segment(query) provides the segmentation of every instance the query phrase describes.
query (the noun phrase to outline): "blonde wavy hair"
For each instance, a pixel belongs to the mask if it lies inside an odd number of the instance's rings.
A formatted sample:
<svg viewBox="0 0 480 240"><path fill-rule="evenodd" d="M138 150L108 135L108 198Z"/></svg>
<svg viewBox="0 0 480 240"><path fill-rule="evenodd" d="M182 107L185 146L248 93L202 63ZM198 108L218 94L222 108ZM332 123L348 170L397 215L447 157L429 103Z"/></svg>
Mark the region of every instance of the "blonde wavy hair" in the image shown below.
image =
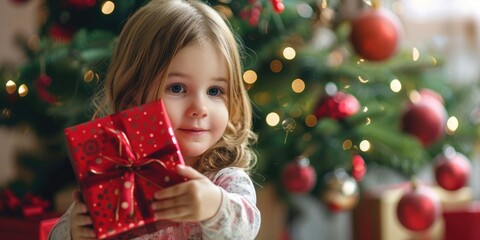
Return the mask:
<svg viewBox="0 0 480 240"><path fill-rule="evenodd" d="M229 120L225 131L221 139L201 156L197 169L202 172L214 172L226 167L239 167L248 171L256 164L256 156L250 146L258 139L256 135L252 130L252 110L251 103L242 80L242 65L240 56L241 46L239 39L235 36L226 18L214 9L201 1L191 0L152 0L130 17L118 38L106 76L104 88L97 95L94 102L95 111L94 118L103 116L145 103L150 93L158 94L159 89L163 89L171 61L181 49L203 41L208 41L218 48L225 58L228 66L228 97L227 106L229 113Z"/></svg>

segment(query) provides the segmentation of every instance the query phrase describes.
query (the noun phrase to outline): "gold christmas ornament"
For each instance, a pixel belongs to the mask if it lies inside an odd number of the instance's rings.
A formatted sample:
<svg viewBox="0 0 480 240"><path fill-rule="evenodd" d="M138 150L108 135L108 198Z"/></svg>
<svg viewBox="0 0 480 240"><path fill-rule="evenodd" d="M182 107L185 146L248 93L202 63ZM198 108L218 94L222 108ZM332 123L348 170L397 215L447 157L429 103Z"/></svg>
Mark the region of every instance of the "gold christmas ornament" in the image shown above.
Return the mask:
<svg viewBox="0 0 480 240"><path fill-rule="evenodd" d="M16 83L14 81L10 80L8 82L7 80L6 86L6 90L8 94L12 94L15 93L16 89Z"/></svg>
<svg viewBox="0 0 480 240"><path fill-rule="evenodd" d="M336 169L333 173L328 173L325 177L325 188L321 196L322 200L326 203L329 209L336 212L350 210L355 207L359 199L359 193L357 181L352 177L346 173L345 169Z"/></svg>
<svg viewBox="0 0 480 240"><path fill-rule="evenodd" d="M24 97L28 94L28 88L26 84L22 84L18 89L18 92L19 96Z"/></svg>
<svg viewBox="0 0 480 240"><path fill-rule="evenodd" d="M95 73L91 70L89 70L85 72L84 77L84 81L88 83L89 82L90 82L94 79L95 75Z"/></svg>

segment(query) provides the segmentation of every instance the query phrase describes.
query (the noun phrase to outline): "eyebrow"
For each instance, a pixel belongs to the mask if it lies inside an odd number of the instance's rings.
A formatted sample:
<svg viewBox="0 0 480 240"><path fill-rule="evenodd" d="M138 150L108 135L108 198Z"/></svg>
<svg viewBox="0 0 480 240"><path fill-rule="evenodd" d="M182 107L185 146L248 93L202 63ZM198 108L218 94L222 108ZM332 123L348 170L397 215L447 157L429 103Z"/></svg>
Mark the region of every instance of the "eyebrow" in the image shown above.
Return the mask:
<svg viewBox="0 0 480 240"><path fill-rule="evenodd" d="M187 79L192 78L188 75L180 72L171 72L167 75L170 76L176 76L184 78L189 78ZM228 83L227 79L222 77L213 77L212 79L216 81Z"/></svg>

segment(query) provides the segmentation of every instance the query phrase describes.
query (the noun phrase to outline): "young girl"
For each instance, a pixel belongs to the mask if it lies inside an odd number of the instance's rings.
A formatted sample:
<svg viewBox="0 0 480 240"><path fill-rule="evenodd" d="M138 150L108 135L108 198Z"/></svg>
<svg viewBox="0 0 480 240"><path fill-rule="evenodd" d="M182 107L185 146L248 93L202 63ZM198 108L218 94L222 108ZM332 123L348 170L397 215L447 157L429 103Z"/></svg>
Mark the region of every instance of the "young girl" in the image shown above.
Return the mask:
<svg viewBox="0 0 480 240"><path fill-rule="evenodd" d="M138 239L254 239L260 227L260 213L256 206L256 196L254 187L248 173L255 162L255 156L249 146L257 138L251 130L252 109L241 79L241 61L236 40L227 23L216 11L204 3L193 0L151 0L128 20L119 37L106 78L105 88L98 101L95 117L109 114L161 98L165 105L186 164L178 169L178 173L191 180L156 192L152 208L156 219L174 222L154 233L138 237ZM52 229L49 239L93 239L92 219L88 215L87 208L76 191L75 201Z"/></svg>

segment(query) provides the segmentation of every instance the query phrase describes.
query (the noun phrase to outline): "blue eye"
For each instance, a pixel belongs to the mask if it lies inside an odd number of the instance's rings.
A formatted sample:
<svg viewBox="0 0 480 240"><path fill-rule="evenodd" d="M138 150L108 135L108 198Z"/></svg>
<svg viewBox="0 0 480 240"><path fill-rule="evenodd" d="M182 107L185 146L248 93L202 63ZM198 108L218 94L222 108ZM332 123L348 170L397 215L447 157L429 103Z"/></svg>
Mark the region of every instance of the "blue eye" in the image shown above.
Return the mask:
<svg viewBox="0 0 480 240"><path fill-rule="evenodd" d="M223 91L219 88L217 87L213 87L213 88L208 89L208 95L217 96L221 95L222 93L223 95Z"/></svg>
<svg viewBox="0 0 480 240"><path fill-rule="evenodd" d="M168 86L167 85L167 89L169 92L176 93L181 93L185 92L185 87L180 84L172 84Z"/></svg>

